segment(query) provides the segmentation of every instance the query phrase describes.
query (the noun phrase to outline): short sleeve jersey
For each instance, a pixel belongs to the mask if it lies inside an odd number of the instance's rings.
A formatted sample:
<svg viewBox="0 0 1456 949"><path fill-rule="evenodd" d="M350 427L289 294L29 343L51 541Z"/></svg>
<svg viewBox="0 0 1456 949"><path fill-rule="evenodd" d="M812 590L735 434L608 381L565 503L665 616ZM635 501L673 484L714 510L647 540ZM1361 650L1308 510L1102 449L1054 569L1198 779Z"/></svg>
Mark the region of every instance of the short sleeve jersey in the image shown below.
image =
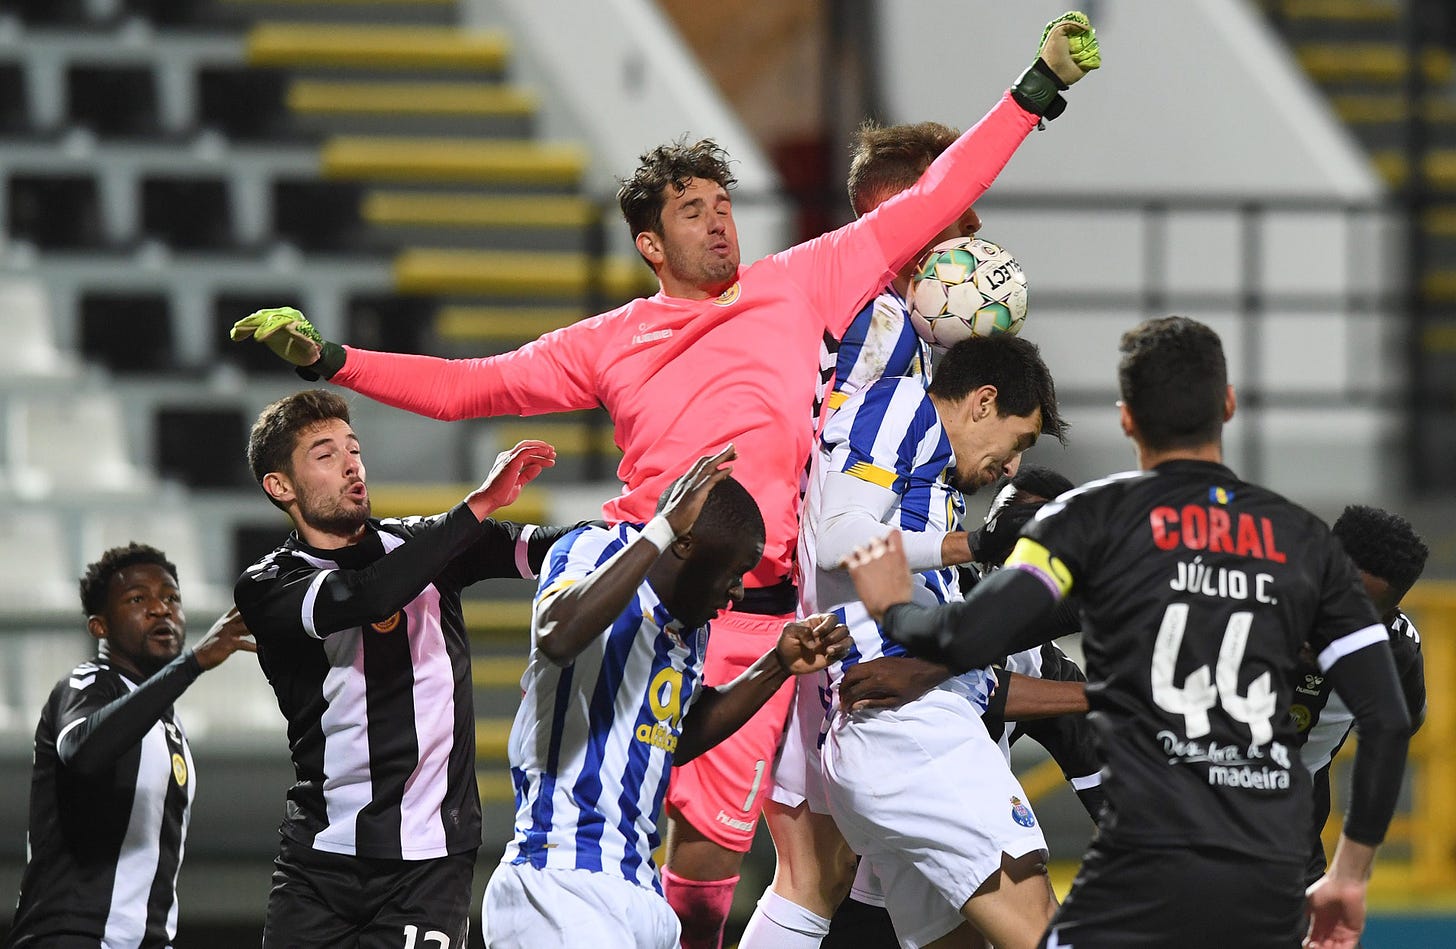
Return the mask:
<svg viewBox="0 0 1456 949"><path fill-rule="evenodd" d="M700 692L709 627L685 627L671 616L645 579L628 607L567 666L556 666L535 648L535 623L533 619L533 646L522 681L523 697L510 733L509 756L516 800L514 839L507 847L502 862L544 868L581 869L609 874L662 893L652 855L660 843L657 824L684 719ZM584 527L566 536L552 548L540 580L536 606L601 569L635 539L639 531L628 524L608 529Z"/></svg>
<svg viewBox="0 0 1456 949"><path fill-rule="evenodd" d="M1298 738L1289 710L1300 648L1308 640L1326 670L1345 654L1385 640L1386 634L1342 550L1322 521L1273 492L1240 480L1221 464L1174 460L1147 472L1130 472L1085 485L1043 507L1006 565L1035 574L1060 594L1074 588L1083 605L1089 705L1107 758L1104 783L1110 807L1100 832L1115 846L1214 846L1263 858L1303 862L1310 803L1309 776L1298 760Z"/></svg>

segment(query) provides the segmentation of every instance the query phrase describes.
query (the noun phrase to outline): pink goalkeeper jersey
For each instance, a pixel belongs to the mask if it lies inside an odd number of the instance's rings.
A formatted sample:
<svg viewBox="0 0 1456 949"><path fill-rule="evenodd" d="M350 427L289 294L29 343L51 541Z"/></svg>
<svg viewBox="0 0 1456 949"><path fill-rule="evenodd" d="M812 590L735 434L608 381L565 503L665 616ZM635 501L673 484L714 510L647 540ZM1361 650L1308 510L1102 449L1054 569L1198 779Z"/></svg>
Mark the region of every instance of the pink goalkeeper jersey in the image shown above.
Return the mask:
<svg viewBox="0 0 1456 949"><path fill-rule="evenodd" d="M739 269L738 281L717 299L689 300L657 294L547 334L513 352L485 358L453 360L350 349L344 366L331 381L387 404L439 419L529 415L605 406L614 422L616 443L624 455L618 471L624 491L602 507L608 522L645 522L653 515L660 493L698 458L733 443L739 454L733 472L762 509L767 535L763 560L745 581L748 586L769 586L791 577L797 539L800 478L813 443L813 404L823 333L839 338L858 312L932 238L959 217L986 189L1038 121L1008 95L935 161L916 184L847 226Z"/></svg>

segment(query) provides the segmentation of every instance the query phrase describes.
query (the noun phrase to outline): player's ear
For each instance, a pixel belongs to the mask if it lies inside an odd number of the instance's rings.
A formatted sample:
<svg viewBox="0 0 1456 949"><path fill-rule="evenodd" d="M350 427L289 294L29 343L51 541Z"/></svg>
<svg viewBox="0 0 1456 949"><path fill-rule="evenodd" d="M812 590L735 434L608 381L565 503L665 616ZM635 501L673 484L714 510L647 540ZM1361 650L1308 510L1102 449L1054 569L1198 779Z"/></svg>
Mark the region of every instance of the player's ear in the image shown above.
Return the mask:
<svg viewBox="0 0 1456 949"><path fill-rule="evenodd" d="M665 253L661 236L649 230L638 233L635 239L635 245L640 254L655 268L660 267L665 261Z"/></svg>
<svg viewBox="0 0 1456 949"><path fill-rule="evenodd" d="M972 419L977 422L989 420L997 414L997 401L998 391L996 386L987 384L979 387L972 392L971 399Z"/></svg>
<svg viewBox="0 0 1456 949"><path fill-rule="evenodd" d="M1235 391L1233 386L1230 383L1226 388L1224 411L1224 422L1226 423L1231 420L1235 413L1237 406L1237 401Z"/></svg>
<svg viewBox="0 0 1456 949"><path fill-rule="evenodd" d="M87 631L96 640L106 640L109 633L104 615L94 614L87 618Z"/></svg>
<svg viewBox="0 0 1456 949"><path fill-rule="evenodd" d="M269 497L281 504L288 504L297 498L293 487L287 476L280 472L270 472L263 477L262 486Z"/></svg>
<svg viewBox="0 0 1456 949"><path fill-rule="evenodd" d="M691 530L675 539L670 545L668 549L676 558L682 561L687 561L693 552L694 540Z"/></svg>
<svg viewBox="0 0 1456 949"><path fill-rule="evenodd" d="M1136 425L1128 407L1125 402L1118 400L1120 426L1125 436L1132 438L1136 438Z"/></svg>

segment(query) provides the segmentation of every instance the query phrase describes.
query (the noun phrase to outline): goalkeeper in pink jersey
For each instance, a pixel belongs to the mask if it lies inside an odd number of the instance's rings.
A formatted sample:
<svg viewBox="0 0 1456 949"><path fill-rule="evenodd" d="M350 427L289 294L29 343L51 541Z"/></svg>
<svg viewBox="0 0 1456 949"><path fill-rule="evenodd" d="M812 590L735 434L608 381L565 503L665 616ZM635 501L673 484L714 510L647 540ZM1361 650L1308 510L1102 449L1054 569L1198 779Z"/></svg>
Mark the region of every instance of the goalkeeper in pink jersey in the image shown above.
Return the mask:
<svg viewBox="0 0 1456 949"><path fill-rule="evenodd" d="M624 490L602 508L607 521L644 523L652 517L658 496L689 462L733 442L744 460L734 472L763 511L767 534L763 560L745 579L746 597L713 622L705 681L728 682L768 649L796 604L794 553L798 536L799 480L814 437L812 410L822 336L840 337L857 312L935 235L966 213L1033 129L1066 108L1060 92L1101 63L1094 35L1082 14L1068 14L1047 25L1038 58L992 110L935 161L918 183L847 226L744 267L740 263L726 155L711 140L663 145L649 152L617 195L636 247L660 280L660 292L546 335L516 351L487 358L455 360L365 351L324 341L296 309L262 310L239 322L232 337L256 339L305 371L393 406L439 419L530 415L605 406L613 420ZM663 880L667 897L684 921L683 946L719 946L742 855L750 847L791 695L787 688L727 742L674 773L668 795L669 828Z"/></svg>

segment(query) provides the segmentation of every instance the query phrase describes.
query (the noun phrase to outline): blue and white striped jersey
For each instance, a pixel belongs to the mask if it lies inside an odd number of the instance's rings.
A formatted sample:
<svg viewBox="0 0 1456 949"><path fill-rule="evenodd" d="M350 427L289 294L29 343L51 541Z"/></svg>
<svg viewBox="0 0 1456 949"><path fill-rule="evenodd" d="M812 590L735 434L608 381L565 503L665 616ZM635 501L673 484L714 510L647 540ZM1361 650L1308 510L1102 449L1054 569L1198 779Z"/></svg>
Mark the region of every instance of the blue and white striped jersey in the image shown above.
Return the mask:
<svg viewBox="0 0 1456 949"><path fill-rule="evenodd" d="M908 304L893 287L886 287L879 295L866 303L838 343L834 358L833 385L827 400L830 413L836 411L853 395L882 378L903 377L915 378L928 385L931 372L931 353L929 345L917 335L910 320Z"/></svg>
<svg viewBox="0 0 1456 949"><path fill-rule="evenodd" d="M514 840L508 845L502 862L545 868L582 869L613 874L662 893L652 852L658 845L657 823L684 717L698 694L709 627L685 629L670 616L646 580L627 609L566 668L555 666L535 649L536 621L533 617L533 645L522 683L524 695L510 735L509 756L516 800ZM555 543L541 572L535 608L604 566L639 534L636 527L623 524L613 528L583 527Z"/></svg>
<svg viewBox="0 0 1456 949"><path fill-rule="evenodd" d="M829 420L819 440L803 516L799 558L806 571L800 595L804 613L835 610L858 599L846 572L819 568L816 559L819 535L826 525L826 513L834 510L834 499L825 500L830 473L841 472L894 493L894 500L879 522L908 532L955 531L965 507L961 494L946 481L945 473L955 465L954 453L933 404L919 379L886 377L848 399ZM877 624L865 617L849 626L854 643L847 657L830 667L831 682L837 682L845 667L883 655L902 655L904 648L881 635ZM961 599L953 566L916 574L915 601L936 604Z"/></svg>

